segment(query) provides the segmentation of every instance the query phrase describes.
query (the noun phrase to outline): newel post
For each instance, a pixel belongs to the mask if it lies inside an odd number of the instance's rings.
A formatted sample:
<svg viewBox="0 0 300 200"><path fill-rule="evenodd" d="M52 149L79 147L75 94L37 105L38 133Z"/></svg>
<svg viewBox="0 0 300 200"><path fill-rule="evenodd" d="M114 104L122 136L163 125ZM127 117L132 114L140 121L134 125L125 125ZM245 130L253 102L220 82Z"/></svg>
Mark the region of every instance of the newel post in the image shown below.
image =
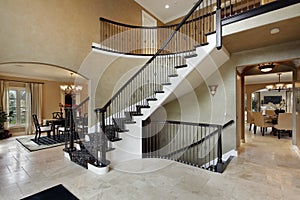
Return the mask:
<svg viewBox="0 0 300 200"><path fill-rule="evenodd" d="M100 108L102 109L96 109L97 118L96 133L97 133L96 138L94 142L94 148L95 150L94 155L96 159L96 165L105 166L109 164L109 162L106 158L107 144L107 138L105 132L106 131L105 128L106 127L105 122L105 117L106 109L104 108ZM98 156L98 152L99 150L99 154ZM99 130L98 128L99 126Z"/></svg>
<svg viewBox="0 0 300 200"><path fill-rule="evenodd" d="M219 51L222 47L222 32L221 15L221 0L217 0L217 4L216 17L216 46Z"/></svg>
<svg viewBox="0 0 300 200"><path fill-rule="evenodd" d="M217 159L216 171L220 173L222 173L224 170L224 163L222 159L222 128L220 125L218 128L218 138L217 153L218 158Z"/></svg>

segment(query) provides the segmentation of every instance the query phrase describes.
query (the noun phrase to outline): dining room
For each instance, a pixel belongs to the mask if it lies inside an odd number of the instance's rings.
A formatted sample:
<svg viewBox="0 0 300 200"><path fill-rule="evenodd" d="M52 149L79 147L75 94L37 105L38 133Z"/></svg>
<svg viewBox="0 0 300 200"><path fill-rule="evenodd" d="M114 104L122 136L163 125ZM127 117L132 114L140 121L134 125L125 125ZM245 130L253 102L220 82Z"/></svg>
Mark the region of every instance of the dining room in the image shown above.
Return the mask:
<svg viewBox="0 0 300 200"><path fill-rule="evenodd" d="M244 94L243 98L244 106L244 114L243 112L244 124L243 133L249 132L257 137L269 135L275 139L288 139L292 143L296 136L294 129L294 121L293 119L295 114L297 104L296 97L298 91L297 88L297 83L293 81L294 79L294 74L297 68L297 60L291 61L270 62L241 67L238 69L244 75ZM247 142L245 136L242 142Z"/></svg>
<svg viewBox="0 0 300 200"><path fill-rule="evenodd" d="M1 95L1 109L9 114L4 124L5 128L10 134L10 136L18 136L34 134L37 132L34 124L32 115L36 114L39 125L55 124L53 120L65 119L65 107L78 105L88 97L88 80L84 77L65 69L48 65L41 67L35 64L30 64L24 63L22 64L11 64L1 65L0 69ZM59 124L63 125L64 121L60 121ZM54 128L52 133L55 133Z"/></svg>

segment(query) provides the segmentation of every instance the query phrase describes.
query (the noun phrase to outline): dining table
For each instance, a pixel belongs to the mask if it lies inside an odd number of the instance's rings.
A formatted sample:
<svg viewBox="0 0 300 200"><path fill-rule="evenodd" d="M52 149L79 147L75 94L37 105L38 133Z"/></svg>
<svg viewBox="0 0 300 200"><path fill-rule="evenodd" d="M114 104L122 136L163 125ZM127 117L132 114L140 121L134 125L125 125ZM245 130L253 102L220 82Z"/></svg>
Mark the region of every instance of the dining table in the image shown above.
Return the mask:
<svg viewBox="0 0 300 200"><path fill-rule="evenodd" d="M45 119L43 120L44 124L50 125L52 126L53 138L57 138L55 137L58 136L58 132L56 132L56 129L59 125L59 127L61 126L65 126L65 118L53 118L49 119Z"/></svg>
<svg viewBox="0 0 300 200"><path fill-rule="evenodd" d="M270 134L276 135L276 131L275 130L274 125L276 125L278 121L278 115L274 114L276 115L264 115L264 118L265 122L268 122L273 124L271 133Z"/></svg>

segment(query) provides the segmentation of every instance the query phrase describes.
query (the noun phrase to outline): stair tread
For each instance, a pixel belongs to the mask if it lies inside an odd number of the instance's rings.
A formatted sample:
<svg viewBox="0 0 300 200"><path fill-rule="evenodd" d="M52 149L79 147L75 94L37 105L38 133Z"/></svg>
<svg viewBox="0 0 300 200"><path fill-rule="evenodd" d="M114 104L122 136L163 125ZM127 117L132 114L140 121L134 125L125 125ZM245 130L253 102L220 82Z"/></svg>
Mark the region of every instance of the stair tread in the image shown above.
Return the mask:
<svg viewBox="0 0 300 200"><path fill-rule="evenodd" d="M116 149L114 148L110 148L105 151L107 152L112 151Z"/></svg>
<svg viewBox="0 0 300 200"><path fill-rule="evenodd" d="M143 114L141 113L133 113L130 115L135 116L143 116Z"/></svg>
<svg viewBox="0 0 300 200"><path fill-rule="evenodd" d="M213 31L205 33L205 36L211 35L216 33L216 31Z"/></svg>
<svg viewBox="0 0 300 200"><path fill-rule="evenodd" d="M171 85L171 83L163 83L160 85L165 85L166 86L167 85Z"/></svg>
<svg viewBox="0 0 300 200"><path fill-rule="evenodd" d="M205 46L209 44L208 42L204 43L203 43L195 45L195 47L200 47Z"/></svg>
<svg viewBox="0 0 300 200"><path fill-rule="evenodd" d="M175 69L184 68L188 66L189 65L185 64L183 65L175 66Z"/></svg>
<svg viewBox="0 0 300 200"><path fill-rule="evenodd" d="M169 75L167 76L169 77L178 77L178 74L171 74Z"/></svg>
<svg viewBox="0 0 300 200"><path fill-rule="evenodd" d="M116 131L120 133L125 132L129 132L129 130L125 129L116 129Z"/></svg>
<svg viewBox="0 0 300 200"><path fill-rule="evenodd" d="M195 54L191 54L191 55L184 56L184 58L189 59L187 58L197 57L199 55Z"/></svg>
<svg viewBox="0 0 300 200"><path fill-rule="evenodd" d="M164 93L164 91L154 91L154 93Z"/></svg>
<svg viewBox="0 0 300 200"><path fill-rule="evenodd" d="M113 138L109 139L109 141L114 142L122 140L122 138Z"/></svg>
<svg viewBox="0 0 300 200"><path fill-rule="evenodd" d="M157 101L157 98L148 98L145 100L150 101Z"/></svg>
<svg viewBox="0 0 300 200"><path fill-rule="evenodd" d="M137 122L135 121L124 121L125 124L135 124Z"/></svg>
<svg viewBox="0 0 300 200"><path fill-rule="evenodd" d="M148 105L138 105L135 107L142 108L150 108L150 106Z"/></svg>

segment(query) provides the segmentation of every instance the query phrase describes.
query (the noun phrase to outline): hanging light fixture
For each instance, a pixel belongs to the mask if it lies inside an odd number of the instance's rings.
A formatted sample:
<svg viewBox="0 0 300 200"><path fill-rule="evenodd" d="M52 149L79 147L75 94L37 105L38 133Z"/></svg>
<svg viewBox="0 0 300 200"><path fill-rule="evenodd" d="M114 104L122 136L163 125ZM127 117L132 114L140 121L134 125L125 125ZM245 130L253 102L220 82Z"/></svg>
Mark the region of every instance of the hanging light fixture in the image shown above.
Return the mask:
<svg viewBox="0 0 300 200"><path fill-rule="evenodd" d="M283 74L279 73L277 74L279 77L279 78L278 82L274 84L266 85L266 89L271 90L278 90L280 92L282 90L291 90L293 88L293 84L290 83L286 84L281 82L280 77Z"/></svg>
<svg viewBox="0 0 300 200"><path fill-rule="evenodd" d="M75 94L82 90L82 86L78 85L73 85L67 84L69 85L60 85L60 89L64 91L66 95L67 94ZM70 73L71 79L72 81L72 77L73 73Z"/></svg>
<svg viewBox="0 0 300 200"><path fill-rule="evenodd" d="M260 71L264 73L272 71L275 66L273 63L265 63L263 64L259 64L258 66L260 70Z"/></svg>

